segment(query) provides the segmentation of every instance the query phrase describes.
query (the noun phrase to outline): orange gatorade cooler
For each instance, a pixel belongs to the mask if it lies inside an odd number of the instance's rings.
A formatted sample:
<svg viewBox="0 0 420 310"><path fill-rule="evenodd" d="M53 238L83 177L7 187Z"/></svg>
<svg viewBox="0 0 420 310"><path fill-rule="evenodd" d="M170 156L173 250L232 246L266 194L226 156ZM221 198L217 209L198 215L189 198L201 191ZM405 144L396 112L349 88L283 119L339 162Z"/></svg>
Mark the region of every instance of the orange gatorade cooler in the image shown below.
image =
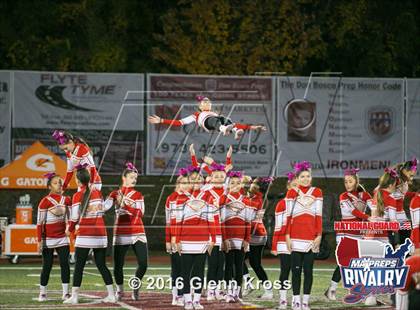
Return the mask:
<svg viewBox="0 0 420 310"><path fill-rule="evenodd" d="M33 208L29 201L29 195L27 195L20 197L19 203L16 207L16 224L32 224L32 210Z"/></svg>

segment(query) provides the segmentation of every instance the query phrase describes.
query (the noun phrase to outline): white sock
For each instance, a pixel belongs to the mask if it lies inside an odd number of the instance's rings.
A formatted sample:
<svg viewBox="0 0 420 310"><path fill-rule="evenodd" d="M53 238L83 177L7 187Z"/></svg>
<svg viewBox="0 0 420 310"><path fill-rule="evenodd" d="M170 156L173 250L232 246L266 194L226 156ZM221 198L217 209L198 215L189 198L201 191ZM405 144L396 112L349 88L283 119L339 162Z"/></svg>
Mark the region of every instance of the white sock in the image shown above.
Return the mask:
<svg viewBox="0 0 420 310"><path fill-rule="evenodd" d="M119 285L117 283L116 287L116 291L118 292L122 292L120 293L124 292L124 285L123 284Z"/></svg>
<svg viewBox="0 0 420 310"><path fill-rule="evenodd" d="M192 302L192 298L191 294L184 294L184 299L185 303Z"/></svg>
<svg viewBox="0 0 420 310"><path fill-rule="evenodd" d="M72 297L76 297L77 299L79 291L79 287L72 287Z"/></svg>
<svg viewBox="0 0 420 310"><path fill-rule="evenodd" d="M199 303L201 298L201 294L199 293L194 293L194 295L193 302L195 303Z"/></svg>
<svg viewBox="0 0 420 310"><path fill-rule="evenodd" d="M249 273L244 275L243 274L243 279L247 279L250 278L250 274Z"/></svg>
<svg viewBox="0 0 420 310"><path fill-rule="evenodd" d="M308 304L309 304L309 301L310 295L308 295L304 294L303 297L303 303Z"/></svg>
<svg viewBox="0 0 420 310"><path fill-rule="evenodd" d="M46 294L47 286L44 286L40 285L40 294Z"/></svg>
<svg viewBox="0 0 420 310"><path fill-rule="evenodd" d="M334 281L331 281L330 286L330 287L332 290L336 290L338 285L338 283Z"/></svg>
<svg viewBox="0 0 420 310"><path fill-rule="evenodd" d="M177 297L178 293L178 289L176 287L172 287L172 297L175 298Z"/></svg>
<svg viewBox="0 0 420 310"><path fill-rule="evenodd" d="M293 303L299 302L300 304L300 295L293 295L293 300L292 298Z"/></svg>
<svg viewBox="0 0 420 310"><path fill-rule="evenodd" d="M67 283L62 283L62 287L63 295L65 295L69 293L69 284Z"/></svg>
<svg viewBox="0 0 420 310"><path fill-rule="evenodd" d="M283 301L283 300L287 300L287 290L279 290L280 300Z"/></svg>
<svg viewBox="0 0 420 310"><path fill-rule="evenodd" d="M242 287L238 286L235 291L235 294L234 294L237 298L240 294L241 288Z"/></svg>
<svg viewBox="0 0 420 310"><path fill-rule="evenodd" d="M107 290L108 294L108 296L113 296L114 294L114 289L112 284L108 285L106 285Z"/></svg>

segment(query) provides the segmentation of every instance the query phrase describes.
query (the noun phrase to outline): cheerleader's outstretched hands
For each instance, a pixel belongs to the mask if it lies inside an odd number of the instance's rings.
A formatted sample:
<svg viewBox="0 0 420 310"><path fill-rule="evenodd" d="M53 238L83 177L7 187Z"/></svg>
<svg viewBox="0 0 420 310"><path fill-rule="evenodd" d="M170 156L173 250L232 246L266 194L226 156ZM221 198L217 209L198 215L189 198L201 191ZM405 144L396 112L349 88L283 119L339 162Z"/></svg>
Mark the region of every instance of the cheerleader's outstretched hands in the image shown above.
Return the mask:
<svg viewBox="0 0 420 310"><path fill-rule="evenodd" d="M268 129L265 126L261 125L251 125L250 128L250 130L261 131L265 131Z"/></svg>
<svg viewBox="0 0 420 310"><path fill-rule="evenodd" d="M161 122L161 118L159 116L155 115L152 115L148 117L148 119L149 123L156 124L162 123Z"/></svg>
<svg viewBox="0 0 420 310"><path fill-rule="evenodd" d="M191 156L195 156L196 155L194 147L194 144L191 144L189 148L189 151Z"/></svg>

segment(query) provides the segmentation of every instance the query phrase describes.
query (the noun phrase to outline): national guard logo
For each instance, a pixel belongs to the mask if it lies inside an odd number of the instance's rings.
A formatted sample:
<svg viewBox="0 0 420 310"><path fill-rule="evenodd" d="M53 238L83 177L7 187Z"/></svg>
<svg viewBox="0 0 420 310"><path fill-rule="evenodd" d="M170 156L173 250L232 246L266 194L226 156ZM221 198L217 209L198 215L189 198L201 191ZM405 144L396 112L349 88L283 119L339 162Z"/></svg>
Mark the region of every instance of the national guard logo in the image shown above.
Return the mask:
<svg viewBox="0 0 420 310"><path fill-rule="evenodd" d="M374 140L379 142L384 140L391 136L394 130L395 123L394 125L395 114L394 110L390 107L382 106L376 106L367 110L367 116L366 120L367 130L369 134Z"/></svg>

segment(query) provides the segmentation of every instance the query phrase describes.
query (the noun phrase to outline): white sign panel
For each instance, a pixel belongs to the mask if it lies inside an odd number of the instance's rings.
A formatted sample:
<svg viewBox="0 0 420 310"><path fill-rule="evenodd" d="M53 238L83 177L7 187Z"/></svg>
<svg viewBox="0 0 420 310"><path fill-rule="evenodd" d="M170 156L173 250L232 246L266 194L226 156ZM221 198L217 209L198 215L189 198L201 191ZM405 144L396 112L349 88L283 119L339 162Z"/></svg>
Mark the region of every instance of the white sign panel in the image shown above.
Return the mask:
<svg viewBox="0 0 420 310"><path fill-rule="evenodd" d="M125 97L128 91L136 93L137 100L130 102L139 104L125 107L120 115L116 130L143 130L143 74L112 74L49 72L16 72L15 74L15 93L14 118L13 127L18 128L28 128L75 129L108 130L113 128Z"/></svg>
<svg viewBox="0 0 420 310"><path fill-rule="evenodd" d="M10 86L11 80L11 73L9 72L1 71L0 74L0 167L6 164L10 161L10 150L11 128L11 102L10 98L11 90Z"/></svg>
<svg viewBox="0 0 420 310"><path fill-rule="evenodd" d="M279 96L278 101L278 128L279 148L283 151L278 169L278 175L282 175L291 170L296 161L306 160L312 163L314 176L341 177L345 169L353 167L361 169L360 176L365 177L377 177L382 174L384 168L390 165L401 161L403 157L402 143L403 83L403 79L322 78L318 77L312 78L308 88L309 77L283 77L278 79Z"/></svg>

